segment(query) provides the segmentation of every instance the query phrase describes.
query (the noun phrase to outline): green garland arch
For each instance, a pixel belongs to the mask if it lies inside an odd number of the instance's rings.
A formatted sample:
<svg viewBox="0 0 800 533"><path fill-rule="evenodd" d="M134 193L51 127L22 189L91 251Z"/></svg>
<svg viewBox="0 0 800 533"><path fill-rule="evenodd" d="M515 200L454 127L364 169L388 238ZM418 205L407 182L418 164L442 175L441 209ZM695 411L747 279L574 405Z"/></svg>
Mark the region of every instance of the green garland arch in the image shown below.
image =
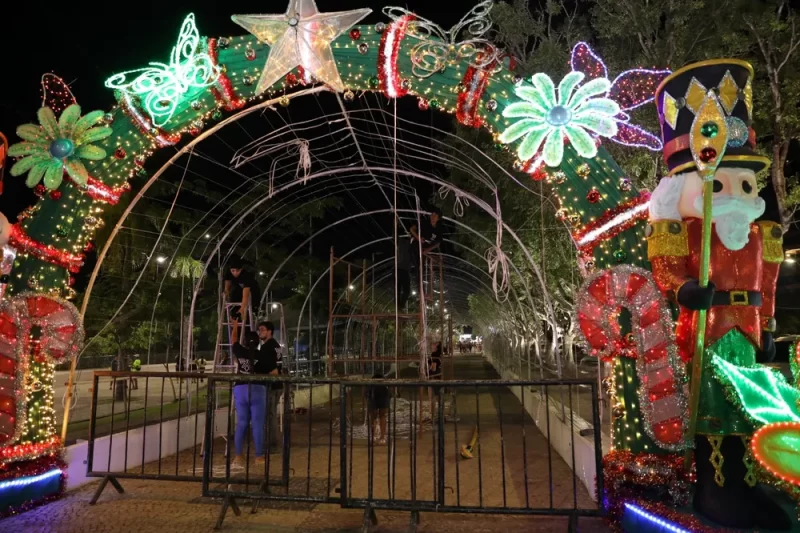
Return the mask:
<svg viewBox="0 0 800 533"><path fill-rule="evenodd" d="M153 91L121 88L124 76L110 79L106 84L116 86L117 105L107 113L97 112L86 120L111 129L107 136L99 132L84 142L101 150L85 149L79 154L87 176L72 168L59 187L53 175L49 182L58 193L41 194L41 200L23 213L10 242L18 251L8 289L11 294L32 289L55 296L74 297L69 276L80 269L82 258L102 220L103 209L130 189L129 181L136 175L146 175L147 159L159 149L174 144L254 102L278 97L288 106L294 92L303 86L306 73L297 67L262 94L256 94L257 82L271 48L251 35L193 39L194 17L190 14L181 31L179 43L169 63L148 67L157 83L181 83L171 78L184 64L211 74L209 78L197 78L165 101L148 99ZM510 149L499 142L499 134L515 122L503 116L503 110L518 100L516 89L534 85L516 75L512 58L499 58L490 69L476 69L469 61L476 59L459 53L459 44L444 43L440 38L430 36L430 42L447 51L444 67L423 78L415 75L418 38L395 33L396 54L386 58L386 35L403 23L397 20L356 26L331 42L334 60L345 88L345 102L364 90L387 94L387 83L395 83L402 93L419 98L419 106L455 115L461 123L482 128L494 136L499 150ZM530 161L517 161L515 171L546 181L561 203L561 219L572 228L583 268L588 271L624 263L648 267L643 244L644 218L638 215L585 245L586 234L622 212L643 204L647 197L637 191L605 149L599 146L594 157L582 158L571 144L566 144L559 168L531 168ZM636 392L638 381L632 362L620 359L616 366L618 401L625 405L624 414L615 420L614 447L638 452L659 451L641 429ZM31 397L32 403L52 404L52 394ZM464 114L459 101L472 98L473 112ZM385 61L391 61L397 77L391 80L384 67ZM36 442L43 436L31 432L25 440ZM30 420L42 418L31 405ZM26 156L25 150L12 151L9 155ZM482 86L480 91L472 92L471 83ZM148 109L166 113L148 115ZM67 126L78 128L74 120Z"/></svg>

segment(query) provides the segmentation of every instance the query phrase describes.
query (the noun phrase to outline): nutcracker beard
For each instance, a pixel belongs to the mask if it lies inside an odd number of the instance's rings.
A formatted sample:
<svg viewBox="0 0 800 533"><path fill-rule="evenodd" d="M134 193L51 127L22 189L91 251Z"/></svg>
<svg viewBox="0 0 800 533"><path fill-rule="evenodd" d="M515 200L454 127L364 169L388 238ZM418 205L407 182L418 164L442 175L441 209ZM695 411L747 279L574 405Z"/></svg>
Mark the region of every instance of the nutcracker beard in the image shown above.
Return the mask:
<svg viewBox="0 0 800 533"><path fill-rule="evenodd" d="M725 248L734 251L740 250L747 245L751 229L749 225L765 212L765 202L761 197L747 198L736 196L715 194L713 198L712 211L712 219L715 225L717 235ZM702 213L703 205L703 196L698 196L693 203L695 208Z"/></svg>

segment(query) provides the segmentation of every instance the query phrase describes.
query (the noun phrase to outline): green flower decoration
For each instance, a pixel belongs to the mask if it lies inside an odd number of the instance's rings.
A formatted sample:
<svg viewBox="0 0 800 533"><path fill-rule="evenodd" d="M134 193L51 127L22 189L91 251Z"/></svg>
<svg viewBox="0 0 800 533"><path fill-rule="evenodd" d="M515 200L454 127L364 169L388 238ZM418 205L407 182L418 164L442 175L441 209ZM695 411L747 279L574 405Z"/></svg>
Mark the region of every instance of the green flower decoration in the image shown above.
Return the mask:
<svg viewBox="0 0 800 533"><path fill-rule="evenodd" d="M50 190L57 189L62 183L64 170L78 186L86 186L88 179L88 171L81 160L103 160L107 155L105 150L93 144L112 135L112 129L104 126L93 127L103 118L104 111L94 111L82 117L80 105L74 104L67 107L57 121L53 111L48 107L42 107L37 114L40 125L28 124L17 127L17 135L25 141L9 147L8 156L22 157L10 170L11 176L20 176L27 172L26 185L32 188L43 181L45 187Z"/></svg>
<svg viewBox="0 0 800 533"><path fill-rule="evenodd" d="M581 72L571 72L565 76L556 88L552 80L543 73L534 74L531 86L520 86L515 89L515 93L521 100L506 107L503 113L504 118L521 118L510 126L499 136L502 143L507 144L523 138L517 150L518 158L523 161L531 159L542 148L542 158L549 167L559 166L564 156L564 140L565 136L581 157L590 158L597 154L597 147L591 133L606 137L613 137L618 131L616 115L620 113L620 105L605 96L611 87L611 82L604 78L596 78L578 87L586 76Z"/></svg>

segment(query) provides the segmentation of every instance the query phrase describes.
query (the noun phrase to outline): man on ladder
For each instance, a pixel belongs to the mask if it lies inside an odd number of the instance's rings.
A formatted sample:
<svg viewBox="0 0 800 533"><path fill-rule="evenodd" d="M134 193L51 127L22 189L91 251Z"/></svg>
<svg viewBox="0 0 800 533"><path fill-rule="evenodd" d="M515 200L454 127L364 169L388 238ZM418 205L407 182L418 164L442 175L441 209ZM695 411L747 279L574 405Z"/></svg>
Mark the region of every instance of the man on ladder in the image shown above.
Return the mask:
<svg viewBox="0 0 800 533"><path fill-rule="evenodd" d="M260 301L260 290L255 275L249 271L245 269L241 259L234 257L228 263L224 278L225 284L225 301L229 307L229 318L232 328L229 341L233 343L240 342L247 325L255 317L247 317L248 310L252 313L253 302L257 306ZM240 322L243 324L242 331L238 331Z"/></svg>

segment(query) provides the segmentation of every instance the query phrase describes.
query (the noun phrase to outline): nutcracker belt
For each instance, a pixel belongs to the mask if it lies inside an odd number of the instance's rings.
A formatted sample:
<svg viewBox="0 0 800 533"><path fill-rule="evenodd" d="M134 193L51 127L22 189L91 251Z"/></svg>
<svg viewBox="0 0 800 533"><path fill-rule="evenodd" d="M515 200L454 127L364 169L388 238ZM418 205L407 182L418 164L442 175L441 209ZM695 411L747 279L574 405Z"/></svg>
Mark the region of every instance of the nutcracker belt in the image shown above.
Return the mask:
<svg viewBox="0 0 800 533"><path fill-rule="evenodd" d="M712 302L712 306L755 306L757 307L762 305L762 297L761 292L755 291L716 291L713 296Z"/></svg>

